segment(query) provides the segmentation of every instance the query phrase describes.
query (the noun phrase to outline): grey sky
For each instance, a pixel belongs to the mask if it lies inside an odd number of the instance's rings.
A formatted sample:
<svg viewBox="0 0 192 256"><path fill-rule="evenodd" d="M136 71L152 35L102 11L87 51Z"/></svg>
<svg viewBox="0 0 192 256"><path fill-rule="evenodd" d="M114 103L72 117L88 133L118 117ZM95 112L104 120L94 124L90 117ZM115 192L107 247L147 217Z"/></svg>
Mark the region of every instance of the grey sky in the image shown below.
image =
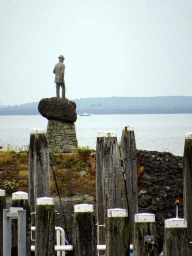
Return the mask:
<svg viewBox="0 0 192 256"><path fill-rule="evenodd" d="M39 101L43 98L56 96L53 69L61 53L65 56L66 72L66 97L70 99L89 97L131 96L158 96L181 95L192 96L192 2L187 0L54 0L0 0L0 68L1 72L0 79L0 103L7 105L20 104Z"/></svg>

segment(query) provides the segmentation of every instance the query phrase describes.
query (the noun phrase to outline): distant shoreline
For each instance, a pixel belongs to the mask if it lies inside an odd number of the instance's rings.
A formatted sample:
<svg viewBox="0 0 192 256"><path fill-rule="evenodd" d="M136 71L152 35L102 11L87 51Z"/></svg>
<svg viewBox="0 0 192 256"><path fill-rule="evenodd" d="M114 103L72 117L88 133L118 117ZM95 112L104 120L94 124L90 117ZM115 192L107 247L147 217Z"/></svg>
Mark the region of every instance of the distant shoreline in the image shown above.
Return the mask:
<svg viewBox="0 0 192 256"><path fill-rule="evenodd" d="M177 107L147 108L105 108L99 107L101 108L90 107L86 107L88 108L77 108L77 114L79 115L86 112L87 114L92 115L113 115L118 114L116 115L123 114L127 115L144 114L191 114L192 112L192 108L181 107ZM17 115L40 115L40 114L37 108L1 108L0 111L0 116Z"/></svg>

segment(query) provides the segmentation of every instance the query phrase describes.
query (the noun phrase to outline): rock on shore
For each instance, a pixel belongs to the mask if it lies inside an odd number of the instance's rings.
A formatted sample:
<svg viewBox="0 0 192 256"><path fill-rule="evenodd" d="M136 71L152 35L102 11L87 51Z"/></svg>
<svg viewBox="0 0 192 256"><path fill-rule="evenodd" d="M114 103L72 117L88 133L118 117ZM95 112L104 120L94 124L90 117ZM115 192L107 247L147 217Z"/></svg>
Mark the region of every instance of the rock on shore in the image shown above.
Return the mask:
<svg viewBox="0 0 192 256"><path fill-rule="evenodd" d="M145 170L145 174L142 178L138 183L138 196L139 212L147 212L154 213L156 218L157 228L157 232L159 243L160 248L162 247L164 234L164 219L171 218L176 216L176 209L175 200L178 199L180 200L179 209L179 217L183 218L184 213L183 212L183 157L178 156L174 156L173 154L166 152L149 151L141 150L139 154L143 156L143 163Z"/></svg>

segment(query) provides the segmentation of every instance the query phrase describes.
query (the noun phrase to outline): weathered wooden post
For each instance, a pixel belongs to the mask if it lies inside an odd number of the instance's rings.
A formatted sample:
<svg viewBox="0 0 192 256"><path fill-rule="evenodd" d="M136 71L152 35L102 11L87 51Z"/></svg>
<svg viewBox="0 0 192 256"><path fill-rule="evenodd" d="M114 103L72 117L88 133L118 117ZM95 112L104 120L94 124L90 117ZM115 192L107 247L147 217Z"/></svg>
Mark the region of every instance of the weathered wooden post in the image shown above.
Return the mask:
<svg viewBox="0 0 192 256"><path fill-rule="evenodd" d="M192 198L192 133L187 133L185 136L184 155L184 159L183 178L183 184L184 190L183 188L184 206L184 217L187 221L188 237L190 242L191 241L192 241ZM191 256L192 254L192 245L191 243L189 247L190 248Z"/></svg>
<svg viewBox="0 0 192 256"><path fill-rule="evenodd" d="M133 127L130 126L126 126L124 130L123 128L121 140L121 158L123 162L123 168L124 190L124 208L128 209L129 221L130 242L133 243L133 235L134 219L134 215L139 212L138 211L138 199L137 178L137 158L136 145L134 131Z"/></svg>
<svg viewBox="0 0 192 256"><path fill-rule="evenodd" d="M36 225L35 236L35 255L40 256L54 256L55 254L55 214L54 199L50 197L40 197L42 198L37 198L36 205L36 222L35 220Z"/></svg>
<svg viewBox="0 0 192 256"><path fill-rule="evenodd" d="M29 200L32 213L33 212L35 212L35 208L36 200L39 197L51 196L50 181L50 173L49 154L47 142L46 137L46 131L42 129L31 129L30 134L29 156Z"/></svg>
<svg viewBox="0 0 192 256"><path fill-rule="evenodd" d="M107 209L121 207L121 180L120 163L118 147L116 134L113 132L105 132L101 133L98 133L97 137L96 154L96 209L98 225L102 225L106 223L107 215ZM105 243L105 233L103 228L99 233L100 237L99 238L100 245Z"/></svg>
<svg viewBox="0 0 192 256"><path fill-rule="evenodd" d="M165 222L164 236L163 255L166 256L173 256L178 255L176 256L181 256L185 255L186 256L190 256L189 247L188 235L187 228L187 222L185 219L177 218L172 218L170 219L166 219Z"/></svg>
<svg viewBox="0 0 192 256"><path fill-rule="evenodd" d="M156 231L155 215L150 213L141 213L139 214L135 214L134 233L134 242L133 255L136 256L146 256L150 255L157 256L159 255L158 251L158 247Z"/></svg>
<svg viewBox="0 0 192 256"><path fill-rule="evenodd" d="M108 209L107 225L106 238L106 255L109 256L126 256L130 254L129 229L128 211L125 209L114 208L116 209Z"/></svg>
<svg viewBox="0 0 192 256"><path fill-rule="evenodd" d="M28 194L27 192L19 191L18 192L12 193L12 207L22 207L25 211L26 209L26 255L29 256L31 255L31 213L29 203ZM13 219L12 222L12 231L13 229L12 236L12 246L17 245L18 241L18 235L17 237L18 229L18 221L17 219Z"/></svg>
<svg viewBox="0 0 192 256"><path fill-rule="evenodd" d="M74 255L75 256L96 256L97 254L96 230L96 222L94 213L93 206L92 204L80 204L74 206L74 213L73 234Z"/></svg>
<svg viewBox="0 0 192 256"><path fill-rule="evenodd" d="M6 202L5 191L6 190L0 189L0 256L3 256L3 209L7 208L6 207Z"/></svg>

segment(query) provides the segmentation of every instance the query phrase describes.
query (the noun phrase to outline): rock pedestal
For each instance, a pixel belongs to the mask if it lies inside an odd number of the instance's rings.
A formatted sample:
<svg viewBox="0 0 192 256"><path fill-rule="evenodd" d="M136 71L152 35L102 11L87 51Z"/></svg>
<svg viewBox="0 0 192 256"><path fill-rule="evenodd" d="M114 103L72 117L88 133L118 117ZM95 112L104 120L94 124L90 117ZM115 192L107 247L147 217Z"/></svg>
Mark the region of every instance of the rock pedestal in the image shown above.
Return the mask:
<svg viewBox="0 0 192 256"><path fill-rule="evenodd" d="M68 98L61 98L53 97L51 98L46 98L42 99L39 103L38 109L41 115L49 120L47 130L47 134L46 136L48 144L49 150L50 152L61 153L67 153L77 148L77 142L75 126L74 122L77 120L76 107L76 103L67 99Z"/></svg>
<svg viewBox="0 0 192 256"><path fill-rule="evenodd" d="M48 123L47 131L47 135L46 136L48 144L49 150L51 152L61 153L64 152L70 152L74 149L77 148L77 144L76 133L75 125L74 123L62 122L63 121L50 120Z"/></svg>

